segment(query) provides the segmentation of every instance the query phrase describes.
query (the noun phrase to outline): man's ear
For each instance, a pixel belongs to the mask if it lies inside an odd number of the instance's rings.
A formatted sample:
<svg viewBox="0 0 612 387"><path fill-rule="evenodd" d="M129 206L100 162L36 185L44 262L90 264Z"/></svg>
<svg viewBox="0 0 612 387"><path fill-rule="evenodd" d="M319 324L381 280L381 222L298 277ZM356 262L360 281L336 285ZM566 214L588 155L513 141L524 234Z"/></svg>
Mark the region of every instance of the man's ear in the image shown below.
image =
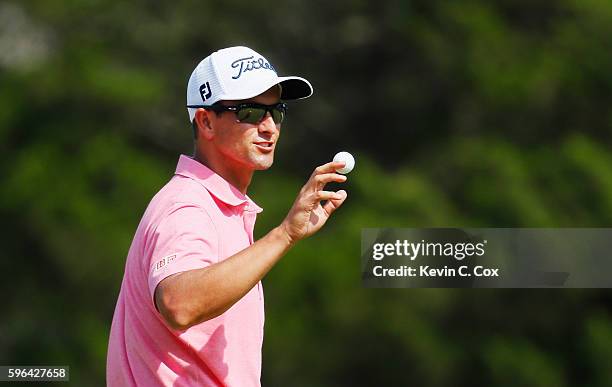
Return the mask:
<svg viewBox="0 0 612 387"><path fill-rule="evenodd" d="M213 125L211 121L211 116L214 112L200 108L196 111L194 119L196 123L198 130L198 138L201 137L207 140L211 140L214 136L214 129Z"/></svg>

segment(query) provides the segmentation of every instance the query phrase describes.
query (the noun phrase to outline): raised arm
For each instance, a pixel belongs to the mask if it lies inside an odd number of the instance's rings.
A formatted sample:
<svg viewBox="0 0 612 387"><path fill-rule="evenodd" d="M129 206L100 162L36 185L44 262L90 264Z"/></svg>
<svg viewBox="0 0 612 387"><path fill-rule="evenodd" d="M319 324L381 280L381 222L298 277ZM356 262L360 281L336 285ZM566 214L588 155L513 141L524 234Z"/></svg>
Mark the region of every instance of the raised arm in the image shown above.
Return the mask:
<svg viewBox="0 0 612 387"><path fill-rule="evenodd" d="M224 260L201 269L190 270L170 276L161 281L155 290L155 302L158 309L168 324L175 329L186 329L194 325L221 315L253 288L296 242L317 232L325 223L334 210L341 206L347 196L345 191L332 192L323 190L328 182L344 182L347 177L334 172L345 165L341 162L332 162L327 164L317 167L301 190L288 214L281 224L247 248ZM320 201L327 201L323 206Z"/></svg>

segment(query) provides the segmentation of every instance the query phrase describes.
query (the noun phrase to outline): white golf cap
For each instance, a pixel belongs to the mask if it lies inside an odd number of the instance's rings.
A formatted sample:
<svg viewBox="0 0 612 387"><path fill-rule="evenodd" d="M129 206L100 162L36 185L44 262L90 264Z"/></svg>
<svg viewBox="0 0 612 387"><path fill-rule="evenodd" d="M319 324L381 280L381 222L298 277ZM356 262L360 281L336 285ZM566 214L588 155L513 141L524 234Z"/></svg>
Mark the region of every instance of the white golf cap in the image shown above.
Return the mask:
<svg viewBox="0 0 612 387"><path fill-rule="evenodd" d="M220 100L240 100L252 98L264 92L274 85L281 84L281 100L289 100L306 98L312 95L313 89L310 83L303 78L295 76L279 77L270 62L257 52L247 47L239 46L218 50L204 59L196 66L189 79L187 89L187 106L209 106ZM193 121L197 108L188 108L190 122Z"/></svg>

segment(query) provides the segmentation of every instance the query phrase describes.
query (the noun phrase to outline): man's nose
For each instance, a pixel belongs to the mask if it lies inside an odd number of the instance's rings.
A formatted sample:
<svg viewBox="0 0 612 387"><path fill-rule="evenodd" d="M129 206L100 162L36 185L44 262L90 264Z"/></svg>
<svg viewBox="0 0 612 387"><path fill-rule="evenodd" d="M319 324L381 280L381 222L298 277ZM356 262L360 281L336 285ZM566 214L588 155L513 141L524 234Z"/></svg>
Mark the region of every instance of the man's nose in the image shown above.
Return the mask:
<svg viewBox="0 0 612 387"><path fill-rule="evenodd" d="M272 134L278 130L278 128L270 112L266 112L266 114L263 118L258 127L259 127L259 131L263 133L268 133Z"/></svg>

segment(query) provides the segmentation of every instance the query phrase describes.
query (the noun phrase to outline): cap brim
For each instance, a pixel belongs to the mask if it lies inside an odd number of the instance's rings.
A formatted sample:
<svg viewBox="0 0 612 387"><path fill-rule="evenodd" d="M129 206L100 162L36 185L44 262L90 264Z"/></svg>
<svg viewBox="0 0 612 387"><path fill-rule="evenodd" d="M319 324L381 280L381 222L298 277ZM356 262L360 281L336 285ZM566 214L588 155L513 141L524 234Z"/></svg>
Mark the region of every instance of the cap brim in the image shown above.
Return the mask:
<svg viewBox="0 0 612 387"><path fill-rule="evenodd" d="M303 78L295 76L288 76L286 77L276 77L273 79L268 80L268 83L262 83L249 90L240 90L241 92L237 94L231 95L224 94L218 95L214 102L221 100L244 100L256 97L275 85L280 84L282 91L280 100L291 100L307 98L313 94L313 89L310 83Z"/></svg>
<svg viewBox="0 0 612 387"><path fill-rule="evenodd" d="M279 83L282 87L281 100L290 100L301 99L309 97L313 94L313 89L310 83L305 79L300 77L292 76L286 77L279 77L280 82Z"/></svg>

